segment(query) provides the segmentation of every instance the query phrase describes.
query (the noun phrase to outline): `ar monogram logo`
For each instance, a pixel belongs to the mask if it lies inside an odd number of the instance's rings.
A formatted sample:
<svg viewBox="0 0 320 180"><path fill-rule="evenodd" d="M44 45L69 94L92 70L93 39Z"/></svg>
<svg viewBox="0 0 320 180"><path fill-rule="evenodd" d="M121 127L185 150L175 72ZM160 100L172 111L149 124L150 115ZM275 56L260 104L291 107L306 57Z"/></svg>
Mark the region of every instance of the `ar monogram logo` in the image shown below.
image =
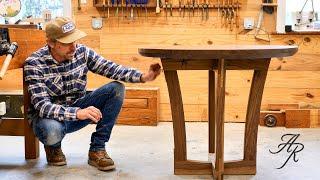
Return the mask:
<svg viewBox="0 0 320 180"><path fill-rule="evenodd" d="M279 151L274 151L274 152L269 149L269 152L273 154L276 154L280 152L286 148L287 146L287 150L286 150L289 154L289 156L283 164L283 165L276 169L280 169L282 168L287 164L291 157L293 157L292 158L294 162L298 162L297 155L297 153L301 152L304 148L304 144L295 142L301 134L284 134L281 138L282 141L284 141L284 143L280 143L278 146ZM287 141L283 140L287 137L289 137L289 140Z"/></svg>

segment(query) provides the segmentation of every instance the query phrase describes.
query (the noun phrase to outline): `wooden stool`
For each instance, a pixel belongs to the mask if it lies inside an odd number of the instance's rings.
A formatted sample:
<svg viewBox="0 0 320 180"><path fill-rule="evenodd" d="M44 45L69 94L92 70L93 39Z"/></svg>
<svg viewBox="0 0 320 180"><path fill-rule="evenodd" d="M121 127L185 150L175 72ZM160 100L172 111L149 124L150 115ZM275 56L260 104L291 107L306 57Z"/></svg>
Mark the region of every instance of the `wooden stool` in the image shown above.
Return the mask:
<svg viewBox="0 0 320 180"><path fill-rule="evenodd" d="M265 82L270 61L272 57L282 57L291 56L297 52L298 48L294 46L258 45L229 45L225 46L213 46L191 47L176 46L168 47L148 47L139 49L139 53L144 56L151 57L159 57L161 60L168 88L170 100L174 132L174 174L211 174L218 179L222 179L224 174L256 174L257 135L261 102ZM213 157L211 162L196 161L187 159L186 144L185 122L183 106L177 70L209 70L209 97L208 106L209 116L208 120L209 126L209 153ZM244 148L244 159L230 162L224 162L224 118L225 94L226 70L250 70L251 68L254 72L251 86L246 116ZM217 73L217 85L215 81Z"/></svg>
<svg viewBox="0 0 320 180"><path fill-rule="evenodd" d="M9 28L9 34L11 42L17 42L18 46L18 49L13 59L12 59L8 70L13 69L23 68L24 62L29 55L33 52L45 45L45 36L44 31L36 30L36 25L0 25L0 28ZM35 159L39 157L39 140L35 136L31 127L28 122L27 111L30 105L30 97L27 90L27 85L24 81L24 74L23 77L23 81L24 113L24 120L10 119L4 119L0 125L0 135L17 136L25 136L25 159Z"/></svg>

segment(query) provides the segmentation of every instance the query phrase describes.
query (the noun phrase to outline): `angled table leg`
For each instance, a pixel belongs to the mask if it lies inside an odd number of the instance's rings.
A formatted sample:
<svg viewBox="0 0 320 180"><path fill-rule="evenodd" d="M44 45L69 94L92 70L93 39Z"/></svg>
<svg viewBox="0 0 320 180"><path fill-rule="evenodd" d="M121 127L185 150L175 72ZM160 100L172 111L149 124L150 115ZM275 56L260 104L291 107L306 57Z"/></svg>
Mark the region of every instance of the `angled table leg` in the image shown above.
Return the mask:
<svg viewBox="0 0 320 180"><path fill-rule="evenodd" d="M256 172L256 165L257 143L257 136L259 119L259 115L261 104L264 87L269 65L271 59L264 59L262 60L261 61L261 65L262 69L254 70L254 74L252 80L247 109L246 120L245 130L244 149L244 161L249 162L251 162L251 164L254 164L253 171Z"/></svg>
<svg viewBox="0 0 320 180"><path fill-rule="evenodd" d="M168 88L170 100L171 109L173 125L174 135L174 154L175 170L175 174L177 170L176 168L177 162L181 161L185 161L187 160L186 143L186 139L185 122L183 106L180 87L177 71L166 71L165 69L164 73Z"/></svg>
<svg viewBox="0 0 320 180"><path fill-rule="evenodd" d="M223 59L219 59L218 63L218 67L217 88L217 93L216 122L216 159L215 166L216 164L214 176L218 179L218 180L223 179L224 167L224 119L225 99L225 85L226 71L225 60Z"/></svg>
<svg viewBox="0 0 320 180"><path fill-rule="evenodd" d="M209 69L208 78L209 83L208 88L208 125L209 143L208 141L209 147L209 153L215 153L215 117L216 113L215 110L215 102L216 104L215 98L216 90L215 71Z"/></svg>

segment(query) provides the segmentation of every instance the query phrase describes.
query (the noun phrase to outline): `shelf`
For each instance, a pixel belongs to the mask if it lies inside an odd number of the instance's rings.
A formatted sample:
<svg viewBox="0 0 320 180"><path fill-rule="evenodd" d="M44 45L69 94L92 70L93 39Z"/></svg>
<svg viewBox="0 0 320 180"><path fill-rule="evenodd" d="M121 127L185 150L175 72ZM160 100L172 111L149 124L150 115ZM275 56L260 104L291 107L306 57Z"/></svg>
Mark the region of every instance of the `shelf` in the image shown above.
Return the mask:
<svg viewBox="0 0 320 180"><path fill-rule="evenodd" d="M261 6L268 7L276 7L279 5L276 3L262 3Z"/></svg>
<svg viewBox="0 0 320 180"><path fill-rule="evenodd" d="M99 8L108 8L108 5L98 4L94 4L94 7ZM147 4L147 8L155 8L156 6L151 4ZM117 6L115 3L112 7L112 5L109 5L109 8L117 8ZM123 7L126 8L125 4L124 6L121 6L121 4L119 4L118 8L122 8ZM132 6L135 7L139 7L140 9L140 4L137 4L137 6L135 6L135 4ZM128 4L127 7L130 8L131 6L131 4ZM145 7L144 4L142 4L143 6L141 7Z"/></svg>
<svg viewBox="0 0 320 180"><path fill-rule="evenodd" d="M0 28L17 28L32 29L36 29L37 27L37 25L33 24L0 24Z"/></svg>
<svg viewBox="0 0 320 180"><path fill-rule="evenodd" d="M296 32L298 31L291 31L293 32L280 33L274 32L270 34L272 35L320 35L320 31L302 31Z"/></svg>
<svg viewBox="0 0 320 180"><path fill-rule="evenodd" d="M236 5L231 6L233 5L227 5L221 6L223 5L217 5L209 4L208 8L213 9L219 9L217 8L224 9L229 9L234 8L234 9L238 8L236 7L241 8L241 7L240 3L238 6ZM174 9L181 8L177 5L175 5L171 8L176 8ZM197 4L196 6L195 4L194 8L198 8ZM187 7L189 6L185 5L186 8L189 8ZM192 5L190 5L190 8L192 8ZM200 5L200 8L202 8L202 5ZM165 8L165 6L162 6L162 8ZM180 7L183 8L183 5Z"/></svg>
<svg viewBox="0 0 320 180"><path fill-rule="evenodd" d="M241 8L241 4L237 5L223 5L225 6L219 5L215 5L209 4L209 7L207 8L213 9L211 8L219 9L217 8L224 9L232 8L236 9L237 7L240 8ZM104 5L100 3L101 4L94 4L94 7L99 8L108 8L108 5ZM147 8L154 8L157 7L153 4L147 4ZM183 4L180 8L179 5L173 5L172 8L174 9L183 8ZM109 8L117 8L117 6L115 3L113 6L109 5ZM118 8L122 7L126 7L124 4L124 6L120 4L119 4ZM161 8L165 8L165 5L162 5ZM195 4L194 8L198 8L197 4L196 6ZM131 4L128 4L128 7L131 7ZM140 7L140 4L137 4L137 7ZM185 8L188 8L187 4L186 3ZM192 8L192 6L191 4L189 8ZM170 8L169 4L167 7L168 8ZM133 7L136 7L134 3ZM144 4L142 4L143 6L144 8ZM199 7L202 8L202 6Z"/></svg>

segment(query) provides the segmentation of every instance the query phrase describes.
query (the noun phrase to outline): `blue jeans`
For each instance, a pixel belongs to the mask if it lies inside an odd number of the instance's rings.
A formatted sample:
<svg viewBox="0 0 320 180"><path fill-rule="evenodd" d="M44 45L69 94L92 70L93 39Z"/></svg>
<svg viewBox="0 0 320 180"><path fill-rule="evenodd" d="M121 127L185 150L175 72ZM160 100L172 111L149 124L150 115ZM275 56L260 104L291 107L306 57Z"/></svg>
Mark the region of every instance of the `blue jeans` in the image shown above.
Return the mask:
<svg viewBox="0 0 320 180"><path fill-rule="evenodd" d="M103 86L79 99L74 103L70 106L79 107L83 109L90 106L94 106L100 110L102 114L102 119L97 123L96 127L96 131L92 133L91 138L90 151L96 151L105 150L105 142L108 142L113 127L116 121L118 115L122 106L124 97L125 89L124 85L120 82L114 81ZM32 121L32 125L34 133L45 146L56 147L61 147L61 142L65 135L76 131L86 126L93 122L90 120L66 121L59 121L51 119L41 118L37 118Z"/></svg>

